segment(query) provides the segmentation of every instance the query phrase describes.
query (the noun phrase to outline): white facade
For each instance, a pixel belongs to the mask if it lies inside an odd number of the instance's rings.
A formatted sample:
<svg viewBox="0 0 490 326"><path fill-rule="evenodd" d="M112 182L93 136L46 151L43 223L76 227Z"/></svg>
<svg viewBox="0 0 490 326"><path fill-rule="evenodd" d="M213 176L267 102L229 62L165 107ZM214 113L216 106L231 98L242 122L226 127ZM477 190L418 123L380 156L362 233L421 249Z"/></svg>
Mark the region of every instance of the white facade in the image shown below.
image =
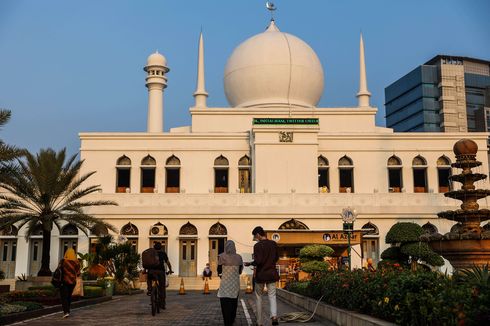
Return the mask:
<svg viewBox="0 0 490 326"><path fill-rule="evenodd" d="M131 238L140 252L149 247L153 239L166 239L167 251L174 270L185 276L199 274L214 252L210 239L233 239L245 261L250 260L253 244L251 230L259 224L267 230L276 230L285 222L292 219L302 222L311 230L342 230L340 214L343 208L350 206L358 211L355 230L371 222L379 231L365 239L375 241L374 255L378 255L388 246L383 242L387 231L395 222L410 221L423 225L429 222L441 233L448 232L453 222L438 219L435 213L457 207L459 202L442 196L444 189L439 183L439 170L449 168L437 164L440 157L453 161L452 145L464 137L473 139L482 150L486 148L488 133L394 133L392 129L377 127L375 123L376 108L370 107L365 73L363 47L361 53L361 73L360 106L348 108L315 108L323 89L323 69L313 50L297 37L280 32L273 23L267 31L249 39L236 49L228 63L225 78L225 89L230 102L246 106L223 108L206 107L207 94L204 88L204 55L202 37L200 43L196 107L189 108L193 124L159 133L161 120L153 125L149 118L148 132L114 133L99 132L81 133L81 159L85 160L82 173L97 171L89 180L93 184L101 184L102 191L92 199L116 201L118 206L94 207L88 211L121 229L130 222L139 232ZM20 230L17 238L18 254L15 275L29 272L31 250L24 239L24 230ZM161 119L163 97L151 93L148 114ZM309 124L256 124L253 119L311 119ZM402 163L393 167L401 171L400 182L389 182L388 161L393 155ZM51 268L55 268L61 247L59 231L53 230ZM363 266L367 257L366 248L354 245L353 266ZM87 252L90 240L80 231L77 237L79 251ZM246 184L240 183L240 169L248 169L251 175L250 194ZM210 228L218 222L226 228L226 234L209 235ZM188 222L196 227L198 234L179 234L182 227ZM481 172L487 174L488 160L486 153L480 152L476 158L483 162ZM158 223L163 224L167 231L151 237L151 228ZM194 246L193 262L189 263L189 251L183 253L183 246ZM216 183L216 173L227 178L226 187ZM423 179L425 184L414 186L414 174ZM215 165L215 160L223 156L229 165ZM244 156L250 159L250 166L238 165ZM326 188L319 187L319 170L323 182L329 182ZM282 42L288 41L295 46L291 52ZM415 157L421 158L422 165L411 165ZM319 167L319 156L329 161ZM161 73L160 92L165 78ZM144 181L142 175L149 172Z"/></svg>

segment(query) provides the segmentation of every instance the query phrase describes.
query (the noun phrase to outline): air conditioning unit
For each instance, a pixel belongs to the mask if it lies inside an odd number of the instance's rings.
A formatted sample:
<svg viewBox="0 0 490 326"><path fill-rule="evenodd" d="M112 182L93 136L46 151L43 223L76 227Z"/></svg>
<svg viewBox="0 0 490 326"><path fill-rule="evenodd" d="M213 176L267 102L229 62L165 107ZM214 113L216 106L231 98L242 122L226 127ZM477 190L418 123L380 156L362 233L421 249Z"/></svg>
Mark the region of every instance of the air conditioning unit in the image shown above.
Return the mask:
<svg viewBox="0 0 490 326"><path fill-rule="evenodd" d="M393 187L389 187L388 190L391 194L392 193L394 192L394 188Z"/></svg>
<svg viewBox="0 0 490 326"><path fill-rule="evenodd" d="M152 236L161 236L165 235L165 230L163 225L155 225L151 228L150 232Z"/></svg>

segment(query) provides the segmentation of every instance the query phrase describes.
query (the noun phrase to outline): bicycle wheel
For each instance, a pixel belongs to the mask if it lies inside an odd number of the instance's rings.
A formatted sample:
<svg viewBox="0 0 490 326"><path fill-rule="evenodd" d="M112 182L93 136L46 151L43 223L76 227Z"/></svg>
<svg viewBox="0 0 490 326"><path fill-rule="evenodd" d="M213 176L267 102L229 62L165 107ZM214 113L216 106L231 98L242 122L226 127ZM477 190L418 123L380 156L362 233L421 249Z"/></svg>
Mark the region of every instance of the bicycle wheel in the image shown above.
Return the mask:
<svg viewBox="0 0 490 326"><path fill-rule="evenodd" d="M155 316L156 312L158 308L158 290L156 286L152 286L151 295L151 308L152 316Z"/></svg>

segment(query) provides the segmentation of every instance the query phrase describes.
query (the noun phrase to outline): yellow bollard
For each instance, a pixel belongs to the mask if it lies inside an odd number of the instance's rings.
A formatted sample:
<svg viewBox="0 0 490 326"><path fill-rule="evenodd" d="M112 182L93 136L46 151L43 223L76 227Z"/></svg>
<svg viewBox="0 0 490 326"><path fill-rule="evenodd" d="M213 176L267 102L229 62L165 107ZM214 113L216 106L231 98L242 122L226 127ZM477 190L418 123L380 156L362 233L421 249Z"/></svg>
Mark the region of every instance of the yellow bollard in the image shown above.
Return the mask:
<svg viewBox="0 0 490 326"><path fill-rule="evenodd" d="M204 288L203 294L210 294L208 280L207 276L205 279Z"/></svg>
<svg viewBox="0 0 490 326"><path fill-rule="evenodd" d="M250 294L254 292L253 291L251 284L250 279L251 278L247 277L247 286L245 292L246 294Z"/></svg>
<svg viewBox="0 0 490 326"><path fill-rule="evenodd" d="M185 295L186 293L185 294L184 281L182 277L181 280L179 292L179 295Z"/></svg>

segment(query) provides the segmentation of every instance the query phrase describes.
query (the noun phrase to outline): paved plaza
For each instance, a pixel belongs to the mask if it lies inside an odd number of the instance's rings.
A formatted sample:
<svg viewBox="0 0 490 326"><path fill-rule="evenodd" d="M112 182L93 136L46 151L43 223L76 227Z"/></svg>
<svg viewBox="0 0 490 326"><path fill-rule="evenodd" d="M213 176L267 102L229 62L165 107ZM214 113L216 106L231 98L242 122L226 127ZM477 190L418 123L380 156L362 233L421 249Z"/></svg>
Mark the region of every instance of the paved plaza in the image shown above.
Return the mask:
<svg viewBox="0 0 490 326"><path fill-rule="evenodd" d="M65 325L69 326L86 325L176 325L223 325L223 321L219 301L214 291L209 295L204 295L200 292L194 291L188 291L186 295L181 296L174 291L169 291L167 299L167 309L154 317L151 314L149 297L143 294L128 296L117 296L111 301L97 305L74 309L70 317L62 320L62 313L56 313L15 324L16 325L43 325ZM256 325L254 295L240 294L235 326L247 326ZM299 310L278 300L279 314ZM264 311L268 314L266 297L264 297ZM300 325L322 325L322 323L314 322ZM265 320L264 325L270 325L269 321ZM288 323L288 325L299 325L294 323Z"/></svg>

